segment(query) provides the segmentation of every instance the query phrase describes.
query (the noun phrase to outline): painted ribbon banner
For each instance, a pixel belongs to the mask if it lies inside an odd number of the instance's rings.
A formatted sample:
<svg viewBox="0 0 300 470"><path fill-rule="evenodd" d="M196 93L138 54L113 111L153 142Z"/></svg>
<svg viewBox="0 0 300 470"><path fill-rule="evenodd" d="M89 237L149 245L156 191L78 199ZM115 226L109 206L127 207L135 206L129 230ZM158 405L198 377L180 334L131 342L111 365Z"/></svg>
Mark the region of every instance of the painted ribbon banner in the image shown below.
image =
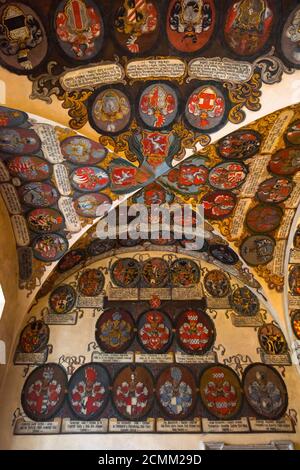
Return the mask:
<svg viewBox="0 0 300 470"><path fill-rule="evenodd" d="M131 351L127 352L123 354L117 354L115 353L111 354L100 351L94 351L92 357L92 362L107 363L127 363L134 362L134 353Z"/></svg>
<svg viewBox="0 0 300 470"><path fill-rule="evenodd" d="M286 208L290 208L297 209L298 205L299 207L300 195L300 185L296 185L291 195L287 201L285 202L285 206Z"/></svg>
<svg viewBox="0 0 300 470"><path fill-rule="evenodd" d="M241 199L238 204L235 210L233 219L232 220L230 230L230 234L231 238L235 240L240 238L242 234L244 227L244 220L252 201L251 199Z"/></svg>
<svg viewBox="0 0 300 470"><path fill-rule="evenodd" d="M138 300L138 289L136 288L115 288L110 285L107 290L108 292L107 291L108 300Z"/></svg>
<svg viewBox="0 0 300 470"><path fill-rule="evenodd" d="M70 184L68 171L66 167L62 164L55 164L53 168L54 177L55 179L56 185L60 193L64 196L69 196L72 191L71 185Z"/></svg>
<svg viewBox="0 0 300 470"><path fill-rule="evenodd" d="M172 352L164 354L144 354L140 352L136 352L135 355L135 362L138 363L158 364L173 363L174 361L174 355Z"/></svg>
<svg viewBox="0 0 300 470"><path fill-rule="evenodd" d="M184 61L180 59L157 58L152 59L140 60L140 59L129 61L126 67L126 74L129 79L133 80L156 79L164 79L162 78L177 80L182 80L186 73L186 65Z"/></svg>
<svg viewBox="0 0 300 470"><path fill-rule="evenodd" d="M162 418L158 418L157 421L157 432L167 432L174 433L172 432L183 433L187 433L191 432L193 433L197 433L201 432L201 418L194 418L193 420L187 421L177 421L165 420Z"/></svg>
<svg viewBox="0 0 300 470"><path fill-rule="evenodd" d="M292 209L285 209L284 216L281 223L280 229L278 230L277 237L279 239L284 239L288 237L290 231L290 227L292 223L294 217L295 211Z"/></svg>
<svg viewBox="0 0 300 470"><path fill-rule="evenodd" d="M74 233L78 232L81 230L81 226L79 218L74 208L72 199L68 197L61 197L58 202L58 206L64 217L67 230Z"/></svg>
<svg viewBox="0 0 300 470"><path fill-rule="evenodd" d="M30 238L27 226L26 219L21 215L13 215L11 218L12 225L17 245L22 247L27 246L28 246L30 242Z"/></svg>
<svg viewBox="0 0 300 470"><path fill-rule="evenodd" d="M213 363L217 362L217 356L216 354L213 350L212 352L208 352L207 354L199 356L195 355L191 355L185 354L181 352L176 352L175 355L176 363L181 364L204 364Z"/></svg>
<svg viewBox="0 0 300 470"><path fill-rule="evenodd" d="M100 85L122 82L125 75L123 67L120 64L114 63L98 65L88 67L84 67L76 70L64 73L60 78L60 83L63 89L68 92L83 89L93 89Z"/></svg>
<svg viewBox="0 0 300 470"><path fill-rule="evenodd" d="M188 65L188 73L189 77L187 81L194 79L205 79L234 82L239 83L247 82L251 79L253 72L253 67L249 62L234 61L229 59L213 58L208 58L200 57L190 61Z"/></svg>
<svg viewBox="0 0 300 470"><path fill-rule="evenodd" d="M119 421L115 418L111 418L109 421L109 432L128 432L139 433L154 432L155 428L155 421L153 418L149 418L145 421L137 421L133 422L129 421Z"/></svg>
<svg viewBox="0 0 300 470"><path fill-rule="evenodd" d="M64 418L62 424L62 433L70 434L74 434L81 433L79 434L88 433L106 433L108 430L108 419L102 419L95 421L88 421L88 422L76 420L72 420L69 418Z"/></svg>
<svg viewBox="0 0 300 470"><path fill-rule="evenodd" d="M272 154L277 148L278 143L281 137L287 128L295 113L291 110L283 110L279 115L272 127L261 149L262 154L268 153L266 154Z"/></svg>
<svg viewBox="0 0 300 470"><path fill-rule="evenodd" d="M269 174L267 168L271 155L256 155L253 159L249 161L250 172L249 173L246 181L243 187L243 198L253 198L257 191L259 185L261 181L268 178Z"/></svg>
<svg viewBox="0 0 300 470"><path fill-rule="evenodd" d="M3 198L8 210L11 214L17 214L21 212L22 211L18 196L16 190L13 185L9 184L10 183L5 183L0 186L0 192Z"/></svg>
<svg viewBox="0 0 300 470"><path fill-rule="evenodd" d="M4 163L0 160L0 182L5 182L10 180L10 176L9 172L6 167Z"/></svg>
<svg viewBox="0 0 300 470"><path fill-rule="evenodd" d="M103 296L101 295L93 297L88 297L79 295L77 298L77 307L80 308L90 308L101 309L103 306Z"/></svg>
<svg viewBox="0 0 300 470"><path fill-rule="evenodd" d="M286 241L284 240L277 240L276 245L274 252L273 260L267 265L267 268L274 274L279 276L283 276L284 274L284 259L285 255Z"/></svg>
<svg viewBox="0 0 300 470"><path fill-rule="evenodd" d="M225 310L230 308L230 305L228 297L218 298L209 296L208 298L207 296L207 308L212 309L225 309Z"/></svg>
<svg viewBox="0 0 300 470"><path fill-rule="evenodd" d="M249 426L248 421L246 417L241 418L236 420L228 421L224 421L208 420L207 418L203 418L202 421L203 428L203 432L208 433L232 433L249 432Z"/></svg>
<svg viewBox="0 0 300 470"><path fill-rule="evenodd" d="M42 150L46 159L52 164L59 163L63 162L64 158L61 152L60 144L56 134L55 130L52 125L46 124L37 124L33 126L36 132L40 138L42 142Z"/></svg>
<svg viewBox="0 0 300 470"><path fill-rule="evenodd" d="M252 432L294 432L294 428L291 420L289 416L285 416L278 420L269 420L259 419L252 417L249 418L250 426Z"/></svg>
<svg viewBox="0 0 300 470"><path fill-rule="evenodd" d="M61 418L56 418L52 421L46 422L34 422L24 418L20 417L16 421L14 429L14 435L30 435L34 434L38 435L57 434L60 432L61 422Z"/></svg>
<svg viewBox="0 0 300 470"><path fill-rule="evenodd" d="M237 315L234 313L232 311L230 315L232 324L236 327L253 327L253 328L261 326L263 322L260 312L258 315L248 317L246 316Z"/></svg>
<svg viewBox="0 0 300 470"><path fill-rule="evenodd" d="M29 247L21 247L23 248L18 248L18 254L19 272L19 276L21 281L25 281L31 278L32 274L32 249Z"/></svg>

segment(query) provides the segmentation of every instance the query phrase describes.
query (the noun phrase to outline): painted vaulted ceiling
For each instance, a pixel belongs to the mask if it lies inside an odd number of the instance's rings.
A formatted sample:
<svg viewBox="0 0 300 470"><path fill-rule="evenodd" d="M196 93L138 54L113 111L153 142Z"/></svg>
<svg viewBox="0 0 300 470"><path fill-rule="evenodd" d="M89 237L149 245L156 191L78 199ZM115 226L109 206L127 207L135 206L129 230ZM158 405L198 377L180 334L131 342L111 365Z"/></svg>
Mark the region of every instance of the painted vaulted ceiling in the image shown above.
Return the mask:
<svg viewBox="0 0 300 470"><path fill-rule="evenodd" d="M0 2L0 192L9 216L18 258L19 295L25 310L34 316L34 326L44 328L44 339L48 345L53 305L47 303L57 286L68 283L71 297L84 272L102 279L90 279L90 286L95 282L112 302L149 301L152 308L160 308L162 302L180 301L186 283L199 284L202 290L193 293L196 299L204 297L220 331L222 327L219 311L224 311L234 327L251 327L254 339L276 336L281 349L275 352L262 347L257 360L269 365L267 353L279 354L283 368L293 361L299 366L300 316L300 244L299 240L300 158L300 5L296 0L259 0L172 0L168 1L142 0L111 1L73 0L51 1L25 0L21 2ZM97 224L106 211L116 207L125 200L130 204L140 202L146 205L171 203L203 205L205 218L204 247L191 253L185 250L185 243L174 238L145 240L98 240L96 230ZM77 303L75 324L88 306ZM161 270L160 280L147 279L149 271ZM97 303L91 306L94 317L101 309ZM284 406L274 418L282 418L288 407ZM152 287L151 295L141 297L146 287ZM223 342L216 346L220 361ZM65 362L58 354L55 361L61 365ZM239 315L248 317L241 326ZM242 359L248 354L241 348ZM278 388L283 385L276 375ZM168 287L171 297L164 297Z"/></svg>

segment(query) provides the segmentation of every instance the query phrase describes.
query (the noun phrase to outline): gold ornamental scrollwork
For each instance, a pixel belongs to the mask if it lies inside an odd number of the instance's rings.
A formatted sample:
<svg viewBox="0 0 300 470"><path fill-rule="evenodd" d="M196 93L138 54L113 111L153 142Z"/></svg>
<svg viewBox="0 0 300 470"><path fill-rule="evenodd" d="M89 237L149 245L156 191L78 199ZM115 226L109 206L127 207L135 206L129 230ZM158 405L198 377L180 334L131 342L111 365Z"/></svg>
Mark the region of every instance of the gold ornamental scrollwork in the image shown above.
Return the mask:
<svg viewBox="0 0 300 470"><path fill-rule="evenodd" d="M222 162L222 160L217 153L215 145L210 145L204 148L203 148L195 153L195 156L200 156L198 157L206 160L205 165L208 167L212 167Z"/></svg>
<svg viewBox="0 0 300 470"><path fill-rule="evenodd" d="M271 128L275 123L280 115L280 111L267 115L262 119L257 120L254 124L251 124L251 128L256 131L260 133L263 136L267 136L269 133Z"/></svg>
<svg viewBox="0 0 300 470"><path fill-rule="evenodd" d="M181 121L180 123L176 123L173 127L173 131L180 137L181 141L181 145L182 149L187 148L192 149L196 154L198 150L196 146L198 142L202 147L209 145L211 141L211 137L209 135L203 134L197 136L195 133L185 127Z"/></svg>
<svg viewBox="0 0 300 470"><path fill-rule="evenodd" d="M269 289L273 290L274 289L279 293L283 293L284 283L284 277L273 274L269 269L264 266L259 266L254 268L257 274L263 278L266 282L268 285Z"/></svg>
<svg viewBox="0 0 300 470"><path fill-rule="evenodd" d="M222 220L214 220L210 221L214 228L217 228L221 235L225 237L228 241L232 242L233 240L231 236L231 226L232 216Z"/></svg>
<svg viewBox="0 0 300 470"><path fill-rule="evenodd" d="M105 136L107 135L100 135L99 142L103 145L107 147L111 147L116 154L124 153L128 161L132 162L136 162L138 159L134 153L130 151L128 141L129 139L135 131L141 131L137 123L134 119L130 126L130 130L119 135L115 137Z"/></svg>
<svg viewBox="0 0 300 470"><path fill-rule="evenodd" d="M63 94L63 97L58 97L59 100L62 101L62 107L69 110L68 115L72 118L69 122L70 127L77 130L81 129L88 121L88 112L86 104L87 100L91 96L92 92L90 91L83 90L81 91L77 91Z"/></svg>
<svg viewBox="0 0 300 470"><path fill-rule="evenodd" d="M60 98L64 95L64 91L61 86L59 81L60 73L57 69L59 67L58 63L54 61L50 61L47 65L47 69L46 73L41 74L35 78L33 75L29 75L28 79L32 82L32 92L29 99L39 99L46 102L48 104L52 104L52 96L57 96L55 97Z"/></svg>
<svg viewBox="0 0 300 470"><path fill-rule="evenodd" d="M228 91L230 100L233 105L229 113L228 120L234 124L240 124L245 118L245 111L241 109L244 107L251 111L258 111L261 107L260 98L262 94L261 90L262 84L260 73L256 72L248 82L239 84L235 83L227 82L223 85Z"/></svg>

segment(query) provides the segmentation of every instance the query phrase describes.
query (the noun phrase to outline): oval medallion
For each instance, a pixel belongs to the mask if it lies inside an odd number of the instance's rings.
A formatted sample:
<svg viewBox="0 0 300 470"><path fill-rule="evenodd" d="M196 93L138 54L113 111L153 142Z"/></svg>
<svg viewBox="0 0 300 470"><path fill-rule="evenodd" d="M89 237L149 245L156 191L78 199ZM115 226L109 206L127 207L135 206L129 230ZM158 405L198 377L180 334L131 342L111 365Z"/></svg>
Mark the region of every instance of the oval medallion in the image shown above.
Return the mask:
<svg viewBox="0 0 300 470"><path fill-rule="evenodd" d="M103 240L101 239L95 239L88 245L87 249L89 256L97 256L109 251L113 249L116 245L116 240L108 239Z"/></svg>
<svg viewBox="0 0 300 470"><path fill-rule="evenodd" d="M57 416L64 403L66 394L68 380L66 372L60 365L52 363L48 363L34 369L27 378L22 390L21 399L22 407L26 415L33 421L49 421L56 416Z"/></svg>
<svg viewBox="0 0 300 470"><path fill-rule="evenodd" d="M105 170L101 168L97 167L80 167L75 170L71 173L70 178L71 183L76 190L84 192L96 192L101 190L107 187L109 183L109 177Z"/></svg>
<svg viewBox="0 0 300 470"><path fill-rule="evenodd" d="M22 3L16 2L11 3L4 5L0 8L0 59L4 66L16 72L28 75L43 61L47 53L48 47L48 42L44 27L40 18L30 7Z"/></svg>
<svg viewBox="0 0 300 470"><path fill-rule="evenodd" d="M180 365L175 365L165 368L160 374L156 383L156 395L159 405L166 416L172 419L185 419L190 415L194 408L197 400L196 383L192 373L187 367Z"/></svg>
<svg viewBox="0 0 300 470"><path fill-rule="evenodd" d="M84 137L78 136L74 136L66 139L61 142L61 150L63 155L67 160L76 165L92 165L96 164L100 162L105 158L107 154L107 150L99 143L93 141Z"/></svg>
<svg viewBox="0 0 300 470"><path fill-rule="evenodd" d="M134 338L135 334L135 325L132 317L130 313L124 309L120 308L111 308L103 312L97 322L95 336L97 342L101 350L107 353L121 353L127 350Z"/></svg>
<svg viewBox="0 0 300 470"><path fill-rule="evenodd" d="M276 175L285 176L294 175L300 168L300 147L287 147L289 148L282 149L277 152L272 156L268 166L268 170Z"/></svg>
<svg viewBox="0 0 300 470"><path fill-rule="evenodd" d="M266 203L281 203L288 199L292 192L294 187L294 183L288 179L283 177L279 178L274 177L263 182L259 185L257 192L257 196L260 201Z"/></svg>
<svg viewBox="0 0 300 470"><path fill-rule="evenodd" d="M186 161L170 170L163 176L161 178L162 183L175 192L177 192L189 195L190 194L198 194L203 188L203 187L207 182L209 171L209 169L203 165L199 164L199 157L194 158L190 158Z"/></svg>
<svg viewBox="0 0 300 470"><path fill-rule="evenodd" d="M76 293L73 287L67 284L63 284L52 291L49 298L49 306L52 311L57 314L65 314L69 312L74 308L76 301Z"/></svg>
<svg viewBox="0 0 300 470"><path fill-rule="evenodd" d="M204 284L205 288L209 294L213 297L219 298L226 297L230 292L230 282L227 275L222 272L223 271L217 270L211 270L205 275L204 280Z"/></svg>
<svg viewBox="0 0 300 470"><path fill-rule="evenodd" d="M104 286L105 280L103 273L98 269L88 269L83 271L78 280L78 288L79 292L82 296L93 297L100 295L102 291Z"/></svg>
<svg viewBox="0 0 300 470"><path fill-rule="evenodd" d="M34 353L42 351L46 349L48 344L50 331L48 326L44 322L40 320L36 320L28 323L21 332L18 346L23 353Z"/></svg>
<svg viewBox="0 0 300 470"><path fill-rule="evenodd" d="M0 106L0 121L1 127L16 127L20 126L26 122L28 118L28 115L24 112L11 108L6 107L4 106Z"/></svg>
<svg viewBox="0 0 300 470"><path fill-rule="evenodd" d="M229 9L225 20L224 33L225 40L229 48L236 54L243 57L249 57L260 53L266 45L271 35L275 20L275 16L270 1L264 0L241 0L239 1L234 1Z"/></svg>
<svg viewBox="0 0 300 470"><path fill-rule="evenodd" d="M249 210L246 216L246 221L248 228L252 231L256 233L267 233L276 230L279 226L281 222L283 216L283 212L281 208L273 205L267 205L260 204Z"/></svg>
<svg viewBox="0 0 300 470"><path fill-rule="evenodd" d="M113 17L113 25L115 38L120 46L128 52L132 54L137 54L146 52L152 47L158 39L159 35L159 13L156 0L119 0L117 2Z"/></svg>
<svg viewBox="0 0 300 470"><path fill-rule="evenodd" d="M188 99L185 109L185 117L188 124L190 126L197 131L206 132L214 132L225 124L224 120L226 113L226 100L222 91L214 85L204 85L196 89L195 89Z"/></svg>
<svg viewBox="0 0 300 470"><path fill-rule="evenodd" d="M209 177L209 182L212 187L216 189L223 190L232 190L237 188L243 184L247 176L247 169L242 163L236 162L226 162L216 166L210 170Z"/></svg>
<svg viewBox="0 0 300 470"><path fill-rule="evenodd" d="M297 339L300 340L300 310L296 310L292 311L291 319L291 323L293 331Z"/></svg>
<svg viewBox="0 0 300 470"><path fill-rule="evenodd" d="M46 208L44 209L35 209L28 213L27 217L27 221L29 229L37 233L47 233L60 231L64 226L64 219L61 213L54 209Z"/></svg>
<svg viewBox="0 0 300 470"><path fill-rule="evenodd" d="M90 193L92 194L87 194L80 196L74 200L74 207L78 215L82 217L93 218L101 217L111 208L112 202L110 198L107 195L98 193Z"/></svg>
<svg viewBox="0 0 300 470"><path fill-rule="evenodd" d="M68 385L68 399L70 408L76 417L81 420L94 420L98 418L104 410L107 404L109 396L110 378L106 368L97 363L88 363L78 368L74 374L72 375Z"/></svg>
<svg viewBox="0 0 300 470"><path fill-rule="evenodd" d="M300 121L295 121L288 129L285 135L285 138L288 143L294 145L300 145Z"/></svg>
<svg viewBox="0 0 300 470"><path fill-rule="evenodd" d="M209 246L209 251L210 255L219 261L226 265L232 265L236 264L239 260L238 256L229 246L221 244L214 244Z"/></svg>
<svg viewBox="0 0 300 470"><path fill-rule="evenodd" d="M138 192L137 195L133 197L134 202L138 204L144 204L149 207L152 205L158 204L161 205L165 203L170 203L174 200L174 195L166 191L160 184L154 183L150 183L152 184L147 185L143 190Z"/></svg>
<svg viewBox="0 0 300 470"><path fill-rule="evenodd" d="M46 207L54 205L59 200L59 195L57 189L53 186L47 183L36 182L34 183L29 183L22 185L19 189L19 195L22 203L29 206L34 207Z"/></svg>
<svg viewBox="0 0 300 470"><path fill-rule="evenodd" d="M62 257L68 249L68 242L66 238L58 234L52 233L54 234L48 234L42 235L34 239L32 244L33 254L36 259L46 262L51 262L56 261Z"/></svg>
<svg viewBox="0 0 300 470"><path fill-rule="evenodd" d="M123 258L114 262L111 268L111 276L113 283L119 287L127 288L130 287L135 287L139 283L140 277L140 266L139 262L133 259L129 258Z"/></svg>
<svg viewBox="0 0 300 470"><path fill-rule="evenodd" d="M284 26L281 39L281 49L286 59L295 66L298 67L300 66L300 8L298 5L291 13L288 18Z"/></svg>
<svg viewBox="0 0 300 470"><path fill-rule="evenodd" d="M299 296L300 294L300 265L296 265L292 267L289 272L288 283L289 281L289 287L292 295Z"/></svg>
<svg viewBox="0 0 300 470"><path fill-rule="evenodd" d="M261 141L261 135L253 130L243 130L241 131L237 131L227 136L220 140L217 147L219 155L224 159L229 160L244 160L249 158L253 156L259 152Z"/></svg>
<svg viewBox="0 0 300 470"><path fill-rule="evenodd" d="M229 295L229 300L231 308L239 315L244 316L253 316L257 315L259 311L260 305L259 301L255 294L253 294L251 290L247 287L240 287L235 289L233 293Z"/></svg>
<svg viewBox="0 0 300 470"><path fill-rule="evenodd" d="M126 419L133 420L137 420L147 415L151 408L154 400L154 384L152 376L148 370L142 366L131 365L125 367L118 372L113 382L112 393L113 402L119 414Z"/></svg>
<svg viewBox="0 0 300 470"><path fill-rule="evenodd" d="M249 404L255 413L264 418L273 420L281 418L285 414L288 403L288 396L285 384L278 372L273 367L259 363L255 363L247 367L244 373L243 380L243 385L245 396Z"/></svg>
<svg viewBox="0 0 300 470"><path fill-rule="evenodd" d="M148 287L164 287L169 281L169 267L167 262L160 258L151 258L143 263L142 270L142 280L144 284Z"/></svg>
<svg viewBox="0 0 300 470"><path fill-rule="evenodd" d="M204 210L204 214L207 219L214 220L220 220L229 216L233 211L236 205L236 196L230 192L224 191L214 191L208 193L202 198L201 202L203 206Z"/></svg>
<svg viewBox="0 0 300 470"><path fill-rule="evenodd" d="M214 0L196 0L192 1L186 0L171 0L169 4L166 27L168 39L171 45L180 52L189 53L198 52L206 46L212 37L215 28L216 20L216 12Z"/></svg>
<svg viewBox="0 0 300 470"><path fill-rule="evenodd" d="M177 287L186 287L193 286L199 283L200 279L200 271L198 265L194 261L187 259L178 259L172 263L171 270L171 278L172 286Z"/></svg>
<svg viewBox="0 0 300 470"><path fill-rule="evenodd" d="M90 120L93 128L100 133L105 134L117 134L126 130L131 120L131 106L129 98L124 92L117 88L106 88L96 94L90 108Z"/></svg>
<svg viewBox="0 0 300 470"><path fill-rule="evenodd" d="M144 350L149 353L163 353L167 351L172 340L172 324L170 318L163 312L159 310L149 310L141 315L139 318L137 328L138 334L138 338Z"/></svg>
<svg viewBox="0 0 300 470"><path fill-rule="evenodd" d="M166 128L172 124L177 116L178 108L178 100L176 91L168 84L162 82L158 82L150 85L145 88L141 94L139 101L138 110L140 117L146 127L152 129L161 129Z"/></svg>
<svg viewBox="0 0 300 470"><path fill-rule="evenodd" d="M41 147L41 143L40 139L34 130L25 128L3 127L0 130L0 152L5 154L20 155L26 155L33 154L39 152Z"/></svg>
<svg viewBox="0 0 300 470"><path fill-rule="evenodd" d="M65 272L73 268L83 262L86 258L86 254L84 250L80 249L75 249L70 251L66 254L64 256L59 262L57 266L57 270L61 273Z"/></svg>
<svg viewBox="0 0 300 470"><path fill-rule="evenodd" d="M182 350L189 354L197 354L204 355L210 350L214 343L216 334L213 322L208 315L196 309L188 309L183 312L177 317L176 324L176 335L177 341Z"/></svg>
<svg viewBox="0 0 300 470"><path fill-rule="evenodd" d="M283 334L281 330L274 324L270 323L271 324L265 324L259 328L258 333L258 337L260 345L266 354L276 355L281 354L288 354L288 348L287 343Z"/></svg>
<svg viewBox="0 0 300 470"><path fill-rule="evenodd" d="M300 249L300 228L299 225L296 231L294 236L293 241L294 248L299 249Z"/></svg>
<svg viewBox="0 0 300 470"><path fill-rule="evenodd" d="M30 156L20 156L12 159L7 162L7 166L10 173L12 177L17 177L25 181L33 182L46 180L46 179L50 178L52 171L52 167L44 160L38 157Z"/></svg>
<svg viewBox="0 0 300 470"><path fill-rule="evenodd" d="M104 36L104 26L101 14L97 5L91 0L64 0L59 3L54 16L54 29L59 46L68 57L78 62L93 59L100 51L103 44Z"/></svg>
<svg viewBox="0 0 300 470"><path fill-rule="evenodd" d="M218 419L231 419L238 414L242 406L242 389L240 381L236 373L228 367L221 365L214 365L205 369L201 375L199 388L202 402L208 412Z"/></svg>
<svg viewBox="0 0 300 470"><path fill-rule="evenodd" d="M242 257L247 264L251 266L257 266L264 265L270 262L273 258L276 243L274 239L268 236L264 235L252 235L254 236L247 237L242 243L240 247L240 253Z"/></svg>

